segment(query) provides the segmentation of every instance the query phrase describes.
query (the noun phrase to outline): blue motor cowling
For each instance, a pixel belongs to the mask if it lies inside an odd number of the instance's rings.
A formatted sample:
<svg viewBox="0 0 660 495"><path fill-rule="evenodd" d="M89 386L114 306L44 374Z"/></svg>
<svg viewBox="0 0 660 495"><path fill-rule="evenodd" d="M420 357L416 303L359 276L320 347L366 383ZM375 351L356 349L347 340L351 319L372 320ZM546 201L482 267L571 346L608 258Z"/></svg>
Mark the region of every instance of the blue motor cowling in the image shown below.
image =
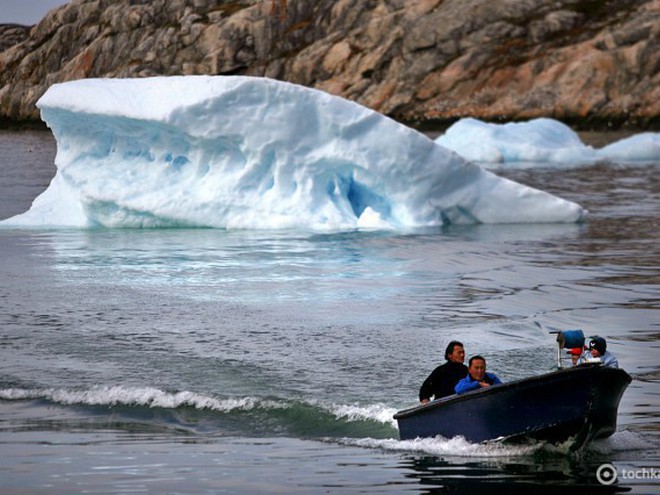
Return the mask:
<svg viewBox="0 0 660 495"><path fill-rule="evenodd" d="M569 349L576 348L582 348L584 345L585 339L583 331L578 329L579 330L565 330L558 333L557 337L557 341L560 348L565 348Z"/></svg>

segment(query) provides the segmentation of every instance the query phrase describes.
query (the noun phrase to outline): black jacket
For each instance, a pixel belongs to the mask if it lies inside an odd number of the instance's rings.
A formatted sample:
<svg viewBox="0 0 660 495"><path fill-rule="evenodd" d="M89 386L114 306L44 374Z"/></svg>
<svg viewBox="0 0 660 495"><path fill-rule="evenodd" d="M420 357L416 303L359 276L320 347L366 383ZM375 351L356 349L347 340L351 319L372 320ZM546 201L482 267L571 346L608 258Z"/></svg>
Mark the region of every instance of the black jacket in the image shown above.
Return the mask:
<svg viewBox="0 0 660 495"><path fill-rule="evenodd" d="M468 368L464 364L447 361L446 363L437 367L426 379L423 383L420 389L419 396L420 401L424 399L430 399L434 396L435 399L455 394L454 388L459 380L467 376L468 372Z"/></svg>

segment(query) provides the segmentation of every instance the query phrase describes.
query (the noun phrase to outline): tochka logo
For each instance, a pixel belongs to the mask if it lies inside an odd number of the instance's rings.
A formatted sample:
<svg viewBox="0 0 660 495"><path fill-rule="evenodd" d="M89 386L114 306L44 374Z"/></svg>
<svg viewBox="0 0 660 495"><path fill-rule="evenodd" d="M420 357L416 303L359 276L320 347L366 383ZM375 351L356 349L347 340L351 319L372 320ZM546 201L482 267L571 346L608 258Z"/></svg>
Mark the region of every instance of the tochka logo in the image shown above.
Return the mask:
<svg viewBox="0 0 660 495"><path fill-rule="evenodd" d="M633 470L622 469L620 474L614 465L607 463L599 466L596 472L596 480L603 485L611 485L617 481L617 479L626 480L654 480L660 482L660 469L650 468L645 468Z"/></svg>
<svg viewBox="0 0 660 495"><path fill-rule="evenodd" d="M618 473L615 467L611 464L603 464L598 467L596 474L596 478L598 482L604 485L611 485L616 481L618 477Z"/></svg>

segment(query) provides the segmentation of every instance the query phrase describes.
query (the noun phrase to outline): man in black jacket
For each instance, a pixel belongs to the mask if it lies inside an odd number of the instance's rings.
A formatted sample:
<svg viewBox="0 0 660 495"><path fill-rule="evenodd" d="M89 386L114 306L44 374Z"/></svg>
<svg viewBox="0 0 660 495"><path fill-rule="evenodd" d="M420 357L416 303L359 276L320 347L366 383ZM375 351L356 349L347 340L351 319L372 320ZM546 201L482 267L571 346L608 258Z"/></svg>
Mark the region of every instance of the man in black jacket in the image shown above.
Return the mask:
<svg viewBox="0 0 660 495"><path fill-rule="evenodd" d="M433 396L436 399L454 394L454 388L458 382L468 374L468 369L463 363L465 359L465 353L463 344L457 341L453 341L449 343L445 352L446 363L437 367L426 379L423 383L420 389L419 396L420 402L424 404L430 401Z"/></svg>

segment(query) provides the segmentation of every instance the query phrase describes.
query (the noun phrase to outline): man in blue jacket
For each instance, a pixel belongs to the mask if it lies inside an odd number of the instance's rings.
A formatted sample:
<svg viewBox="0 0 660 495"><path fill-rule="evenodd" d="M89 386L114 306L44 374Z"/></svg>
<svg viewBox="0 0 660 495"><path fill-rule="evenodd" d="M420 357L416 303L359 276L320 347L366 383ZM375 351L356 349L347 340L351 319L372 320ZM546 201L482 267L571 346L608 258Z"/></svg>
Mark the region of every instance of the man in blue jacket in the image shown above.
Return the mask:
<svg viewBox="0 0 660 495"><path fill-rule="evenodd" d="M481 356L477 355L470 358L468 369L468 375L457 383L455 387L455 391L458 395L469 391L503 383L495 374L486 372L486 360Z"/></svg>

